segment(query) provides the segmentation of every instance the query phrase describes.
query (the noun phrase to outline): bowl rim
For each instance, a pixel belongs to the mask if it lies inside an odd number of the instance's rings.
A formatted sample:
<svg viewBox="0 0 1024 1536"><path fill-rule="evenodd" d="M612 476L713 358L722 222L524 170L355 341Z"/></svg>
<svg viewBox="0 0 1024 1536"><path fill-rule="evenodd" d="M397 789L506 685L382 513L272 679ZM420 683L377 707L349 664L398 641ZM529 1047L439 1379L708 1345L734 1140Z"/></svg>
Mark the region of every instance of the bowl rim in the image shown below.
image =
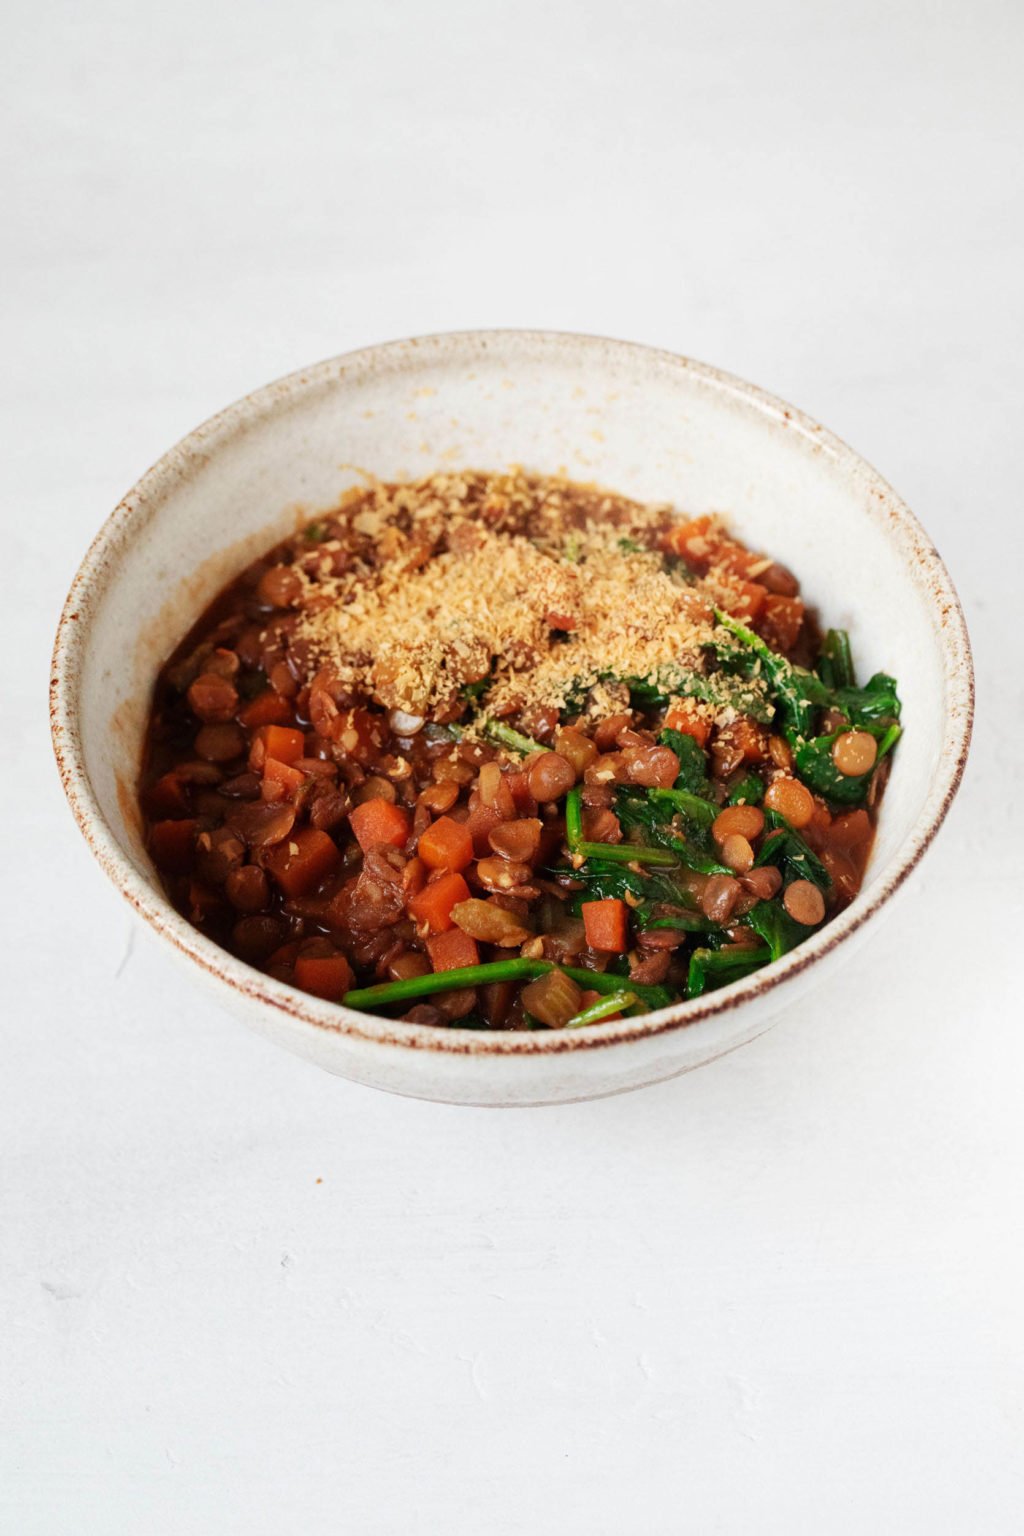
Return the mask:
<svg viewBox="0 0 1024 1536"><path fill-rule="evenodd" d="M261 1002L309 1028L377 1044L450 1055L538 1057L618 1045L720 1020L787 983L841 945L866 924L906 881L937 834L961 783L971 740L975 700L972 653L965 618L948 570L919 521L888 483L840 438L783 400L725 371L658 347L585 333L509 328L440 332L370 345L292 372L244 396L206 420L165 453L122 498L93 539L72 581L55 634L50 681L51 738L62 784L79 829L106 874L149 925L213 977L243 997ZM876 880L848 908L795 950L750 976L706 996L611 1024L600 1023L572 1031L502 1032L405 1023L327 1003L254 970L193 928L156 887L142 878L121 847L96 798L86 767L79 726L78 693L89 632L120 546L139 533L161 494L197 457L205 459L251 423L313 393L351 369L401 363L404 357L471 349L479 356L510 342L557 352L599 350L681 372L795 433L805 450L823 454L841 474L856 479L869 494L872 514L892 526L913 550L918 579L927 585L941 618L935 630L942 654L947 713L943 741L921 813Z"/></svg>

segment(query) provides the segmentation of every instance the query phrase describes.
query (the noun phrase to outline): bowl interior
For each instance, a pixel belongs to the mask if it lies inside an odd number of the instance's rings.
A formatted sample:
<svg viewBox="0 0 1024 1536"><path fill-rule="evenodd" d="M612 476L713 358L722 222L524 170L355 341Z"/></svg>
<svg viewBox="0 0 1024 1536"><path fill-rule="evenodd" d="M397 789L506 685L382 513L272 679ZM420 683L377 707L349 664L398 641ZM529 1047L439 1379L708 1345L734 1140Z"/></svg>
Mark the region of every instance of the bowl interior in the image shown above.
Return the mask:
<svg viewBox="0 0 1024 1536"><path fill-rule="evenodd" d="M139 874L154 882L132 799L148 703L157 668L204 606L244 563L302 519L332 505L363 474L398 479L461 466L499 468L514 464L600 483L640 499L665 499L690 512L723 511L742 539L790 564L828 622L849 628L859 673L887 668L899 679L906 729L886 798L867 889L910 833L923 807L945 737L948 705L939 632L944 618L929 570L921 566L918 531L901 526L870 473L837 462L829 439L796 417L704 370L659 353L581 338L453 337L381 348L297 376L224 413L162 461L121 511L121 526L92 588L80 690L80 732L86 768L103 816Z"/></svg>

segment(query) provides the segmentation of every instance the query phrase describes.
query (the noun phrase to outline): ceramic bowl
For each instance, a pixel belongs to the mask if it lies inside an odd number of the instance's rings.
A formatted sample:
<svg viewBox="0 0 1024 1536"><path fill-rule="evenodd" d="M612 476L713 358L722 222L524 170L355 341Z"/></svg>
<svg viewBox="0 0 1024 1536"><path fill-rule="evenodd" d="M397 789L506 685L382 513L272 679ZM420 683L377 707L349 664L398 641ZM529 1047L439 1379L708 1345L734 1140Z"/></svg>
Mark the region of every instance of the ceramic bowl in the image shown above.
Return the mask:
<svg viewBox="0 0 1024 1536"><path fill-rule="evenodd" d="M734 377L666 352L592 337L534 332L471 332L386 344L319 364L251 394L190 434L141 479L105 522L75 578L58 628L52 676L53 739L63 783L80 828L106 873L192 974L247 1023L334 1073L396 1093L452 1102L509 1105L570 1101L626 1090L693 1069L758 1036L805 989L828 984L916 865L941 824L961 778L970 736L973 688L969 641L953 585L927 534L896 494L848 447L801 413ZM392 480L459 466L500 469L512 464L602 484L640 500L668 500L690 513L721 510L742 539L790 565L830 623L847 627L861 674L883 667L898 676L905 723L864 888L850 907L783 960L719 992L642 1017L565 1032L488 1033L403 1024L327 1004L258 973L205 938L171 908L143 846L135 786L150 695L159 666L214 595L253 557L338 499L365 471Z"/></svg>

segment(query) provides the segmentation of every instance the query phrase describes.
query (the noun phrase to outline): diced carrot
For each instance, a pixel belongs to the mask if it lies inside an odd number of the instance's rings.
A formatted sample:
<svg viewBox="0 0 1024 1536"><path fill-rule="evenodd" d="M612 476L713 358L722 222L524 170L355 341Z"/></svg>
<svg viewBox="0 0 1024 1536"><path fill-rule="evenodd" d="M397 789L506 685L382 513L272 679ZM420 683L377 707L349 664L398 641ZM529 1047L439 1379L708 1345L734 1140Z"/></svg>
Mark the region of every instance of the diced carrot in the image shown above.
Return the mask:
<svg viewBox="0 0 1024 1536"><path fill-rule="evenodd" d="M187 792L179 776L173 770L164 774L146 789L144 796L147 812L151 817L172 818L188 815L189 805Z"/></svg>
<svg viewBox="0 0 1024 1536"><path fill-rule="evenodd" d="M767 590L761 584L746 580L738 576L730 576L722 581L722 593L721 606L729 613L747 623L755 622L759 618L768 596Z"/></svg>
<svg viewBox="0 0 1024 1536"><path fill-rule="evenodd" d="M758 621L758 629L764 639L773 649L786 653L792 650L798 641L804 618L804 604L800 598L769 593L766 597Z"/></svg>
<svg viewBox="0 0 1024 1536"><path fill-rule="evenodd" d="M278 800L287 798L305 782L304 775L289 764L268 756L263 765L262 795L265 800Z"/></svg>
<svg viewBox="0 0 1024 1536"><path fill-rule="evenodd" d="M351 989L354 978L351 966L345 956L341 954L328 956L300 955L296 958L294 967L295 985L309 993L328 1001L337 1002Z"/></svg>
<svg viewBox="0 0 1024 1536"><path fill-rule="evenodd" d="M411 825L409 812L402 806L377 798L365 801L353 808L349 815L352 830L364 852L379 846L402 847L408 839Z"/></svg>
<svg viewBox="0 0 1024 1536"><path fill-rule="evenodd" d="M303 732L297 729L273 724L256 729L249 757L249 768L258 773L269 758L281 763L292 764L305 754L305 738Z"/></svg>
<svg viewBox="0 0 1024 1536"><path fill-rule="evenodd" d="M469 888L461 874L449 871L429 883L406 903L408 912L418 924L426 925L433 933L445 932L453 927L452 908L460 902L468 900L470 895Z"/></svg>
<svg viewBox="0 0 1024 1536"><path fill-rule="evenodd" d="M724 729L723 734L727 734L743 754L742 762L759 762L764 760L768 749L766 733L757 722L746 716L741 716Z"/></svg>
<svg viewBox="0 0 1024 1536"><path fill-rule="evenodd" d="M293 833L270 849L264 858L264 866L277 882L287 897L294 898L306 895L328 875L336 869L340 859L338 848L326 833L311 827L305 827Z"/></svg>
<svg viewBox="0 0 1024 1536"><path fill-rule="evenodd" d="M734 576L748 578L753 570L759 567L763 570L767 563L764 557L753 553L743 545L730 541L724 541L717 548L715 554L715 566Z"/></svg>
<svg viewBox="0 0 1024 1536"><path fill-rule="evenodd" d="M627 946L627 908L625 902L617 898L607 898L601 900L582 903L581 908L587 943L590 948L607 953L625 953Z"/></svg>
<svg viewBox="0 0 1024 1536"><path fill-rule="evenodd" d="M721 538L713 527L713 518L709 515L703 515L679 524L668 530L663 540L663 546L666 550L679 556L695 571L699 573L706 571L721 542Z"/></svg>
<svg viewBox="0 0 1024 1536"><path fill-rule="evenodd" d="M695 704L688 700L682 700L669 708L664 720L664 727L692 737L701 747L705 746L711 730L711 722L702 715Z"/></svg>
<svg viewBox="0 0 1024 1536"><path fill-rule="evenodd" d="M245 728L251 730L261 726L273 725L287 725L295 718L291 704L271 689L267 688L243 706L238 713L238 719Z"/></svg>
<svg viewBox="0 0 1024 1536"><path fill-rule="evenodd" d="M420 837L417 846L418 855L428 867L435 869L462 870L472 862L474 855L474 842L472 833L467 824L458 822L446 815L439 818L426 828Z"/></svg>
<svg viewBox="0 0 1024 1536"><path fill-rule="evenodd" d="M157 867L166 873L186 874L191 867L197 823L195 819L177 819L158 822L151 827L149 845L152 858Z"/></svg>
<svg viewBox="0 0 1024 1536"><path fill-rule="evenodd" d="M503 819L496 809L480 804L472 809L463 825L468 831L471 837L475 856L481 858L489 856L492 852L489 842L489 834Z"/></svg>
<svg viewBox="0 0 1024 1536"><path fill-rule="evenodd" d="M426 939L426 946L435 973L479 964L479 951L476 941L456 926Z"/></svg>

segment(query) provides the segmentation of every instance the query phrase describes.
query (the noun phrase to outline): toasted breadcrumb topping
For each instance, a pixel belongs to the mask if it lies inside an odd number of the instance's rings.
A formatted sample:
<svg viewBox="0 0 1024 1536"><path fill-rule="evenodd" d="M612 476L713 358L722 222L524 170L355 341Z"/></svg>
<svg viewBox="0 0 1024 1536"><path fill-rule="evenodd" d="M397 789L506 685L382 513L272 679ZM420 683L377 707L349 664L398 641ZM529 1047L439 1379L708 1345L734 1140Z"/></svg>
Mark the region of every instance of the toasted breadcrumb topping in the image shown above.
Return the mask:
<svg viewBox="0 0 1024 1536"><path fill-rule="evenodd" d="M297 637L304 641L314 668L324 666L386 708L444 721L463 713L468 696L476 713L497 719L539 708L602 715L621 705L622 679L639 681L670 695L687 695L686 678L706 678L716 643L728 638L714 621L715 583L694 578L682 562L665 554L662 539L679 515L667 504L648 505L560 479L526 474L460 473L432 475L410 483L378 484L350 493L332 518L340 535L323 543L305 565ZM726 697L699 705L712 718L733 708ZM762 685L748 679L742 684L748 694Z"/></svg>

